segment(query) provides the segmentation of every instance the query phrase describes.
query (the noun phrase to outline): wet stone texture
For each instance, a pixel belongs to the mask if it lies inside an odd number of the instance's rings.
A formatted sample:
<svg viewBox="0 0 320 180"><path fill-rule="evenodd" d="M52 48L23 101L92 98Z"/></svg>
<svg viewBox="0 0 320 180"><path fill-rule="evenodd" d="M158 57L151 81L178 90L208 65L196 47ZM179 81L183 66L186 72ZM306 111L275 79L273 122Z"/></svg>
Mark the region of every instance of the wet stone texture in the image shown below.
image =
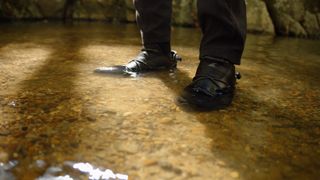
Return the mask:
<svg viewBox="0 0 320 180"><path fill-rule="evenodd" d="M71 177L80 179L95 178L111 178L150 179L317 179L320 175L320 47L320 42L300 39L275 38L268 36L249 35L242 65L237 67L243 77L238 83L236 96L232 106L224 110L212 112L199 112L179 104L176 100L184 86L190 82L195 72L198 61L198 47L201 36L198 30L178 28L173 29L173 46L184 59L175 72L165 71L145 74L134 77L110 76L94 74L93 70L98 66L123 64L136 55L140 48L139 33L134 25L78 24L74 25L46 24L0 24L0 179L30 179L52 177Z"/></svg>

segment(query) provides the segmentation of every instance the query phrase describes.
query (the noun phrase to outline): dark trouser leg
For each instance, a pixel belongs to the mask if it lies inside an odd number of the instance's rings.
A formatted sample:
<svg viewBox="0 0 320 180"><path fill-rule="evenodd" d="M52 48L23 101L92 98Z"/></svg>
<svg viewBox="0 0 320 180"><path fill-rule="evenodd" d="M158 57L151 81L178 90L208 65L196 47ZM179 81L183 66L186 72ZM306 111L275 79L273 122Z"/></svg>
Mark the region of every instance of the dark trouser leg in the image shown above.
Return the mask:
<svg viewBox="0 0 320 180"><path fill-rule="evenodd" d="M137 19L137 23L140 29L143 46L142 50L138 56L126 65L126 72L138 72L151 71L161 69L172 69L176 68L177 62L180 58L176 54L175 52L171 52L170 40L171 28L172 0L134 0L134 4L136 11Z"/></svg>
<svg viewBox="0 0 320 180"><path fill-rule="evenodd" d="M232 102L234 95L236 81L235 74L235 68L234 64L239 64L244 47L246 32L246 9L244 0L198 0L198 10L199 20L203 36L200 47L200 63L192 83L186 87L182 96L189 104L208 109L220 109L229 106Z"/></svg>
<svg viewBox="0 0 320 180"><path fill-rule="evenodd" d="M234 64L240 64L241 57L244 47L245 40L246 36L246 6L244 0L198 0L198 11L199 21L203 35L200 47L200 60L207 56L217 58L225 59L229 61Z"/></svg>
<svg viewBox="0 0 320 180"><path fill-rule="evenodd" d="M136 9L137 23L140 29L141 33L142 40L144 44L165 43L170 42L170 28L171 24L172 4L172 0L134 0L134 4Z"/></svg>

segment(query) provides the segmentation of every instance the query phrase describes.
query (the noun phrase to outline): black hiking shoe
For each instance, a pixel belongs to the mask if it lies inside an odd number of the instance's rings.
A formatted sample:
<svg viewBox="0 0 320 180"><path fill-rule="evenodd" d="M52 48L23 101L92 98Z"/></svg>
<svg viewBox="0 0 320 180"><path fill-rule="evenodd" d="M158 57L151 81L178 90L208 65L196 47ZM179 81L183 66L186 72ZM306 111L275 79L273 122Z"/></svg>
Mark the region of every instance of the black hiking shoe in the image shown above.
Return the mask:
<svg viewBox="0 0 320 180"><path fill-rule="evenodd" d="M240 74L236 74L234 64L231 63L225 60L208 57L201 59L195 76L191 84L186 87L182 95L182 100L195 107L206 110L216 110L224 108L230 105L233 99L235 90L236 78L240 79Z"/></svg>
<svg viewBox="0 0 320 180"><path fill-rule="evenodd" d="M142 49L139 55L128 63L129 64L123 65L115 65L111 66L99 67L94 70L95 73L100 73L114 75L135 75L139 73L163 69L173 70L176 69L177 65L177 61L181 61L181 57L177 55L178 54L174 51L168 52L166 56L161 50L153 49Z"/></svg>
<svg viewBox="0 0 320 180"><path fill-rule="evenodd" d="M169 54L165 55L162 51L155 49L142 49L138 56L125 65L125 71L129 73L137 73L151 71L163 69L169 69L167 70L176 69L177 65L177 61L181 61L182 60L180 56L178 56L176 52L172 50Z"/></svg>

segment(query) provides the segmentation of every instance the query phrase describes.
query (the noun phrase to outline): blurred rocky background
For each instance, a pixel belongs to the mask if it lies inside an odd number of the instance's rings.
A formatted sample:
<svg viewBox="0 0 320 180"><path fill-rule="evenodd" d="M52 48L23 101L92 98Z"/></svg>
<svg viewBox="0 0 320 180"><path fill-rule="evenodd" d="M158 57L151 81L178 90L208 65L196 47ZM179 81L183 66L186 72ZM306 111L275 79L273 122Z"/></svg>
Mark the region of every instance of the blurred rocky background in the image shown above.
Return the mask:
<svg viewBox="0 0 320 180"><path fill-rule="evenodd" d="M135 12L133 7L132 0L0 0L0 20L7 20L63 20L67 21L82 20L99 20L117 23L120 22L135 22ZM300 37L315 38L320 39L320 0L247 0L248 31L256 33L262 33ZM174 11L173 16L173 22L175 25L188 26L197 26L196 5L196 0L173 0Z"/></svg>

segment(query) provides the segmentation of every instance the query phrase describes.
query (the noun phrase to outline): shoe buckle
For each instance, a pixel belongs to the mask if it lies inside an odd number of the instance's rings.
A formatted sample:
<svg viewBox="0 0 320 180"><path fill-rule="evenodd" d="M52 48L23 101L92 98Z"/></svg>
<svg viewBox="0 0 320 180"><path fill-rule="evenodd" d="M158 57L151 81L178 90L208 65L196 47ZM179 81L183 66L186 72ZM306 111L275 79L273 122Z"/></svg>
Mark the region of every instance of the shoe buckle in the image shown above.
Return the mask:
<svg viewBox="0 0 320 180"><path fill-rule="evenodd" d="M177 52L172 50L171 53L172 60L177 61L182 61L182 59L177 53Z"/></svg>
<svg viewBox="0 0 320 180"><path fill-rule="evenodd" d="M242 76L241 76L240 72L236 72L235 75L235 77L237 80L241 79Z"/></svg>

